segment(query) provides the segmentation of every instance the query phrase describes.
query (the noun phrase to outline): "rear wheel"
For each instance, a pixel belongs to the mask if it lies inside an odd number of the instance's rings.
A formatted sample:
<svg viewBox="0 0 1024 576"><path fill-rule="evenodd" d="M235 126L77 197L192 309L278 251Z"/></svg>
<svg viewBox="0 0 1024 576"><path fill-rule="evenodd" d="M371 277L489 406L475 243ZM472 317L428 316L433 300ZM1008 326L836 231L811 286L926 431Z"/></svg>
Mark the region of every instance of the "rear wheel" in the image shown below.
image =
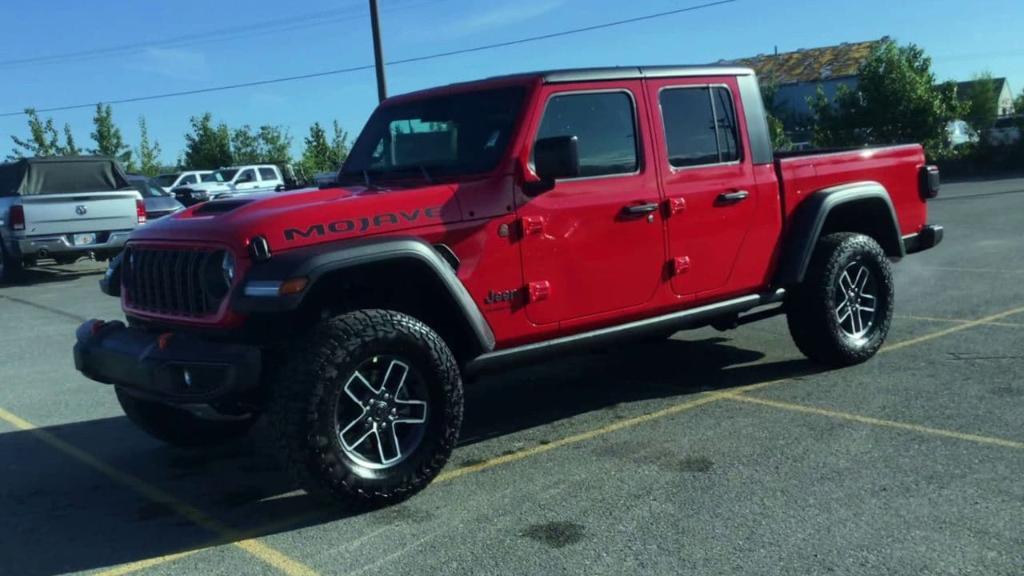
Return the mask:
<svg viewBox="0 0 1024 576"><path fill-rule="evenodd" d="M324 321L292 349L284 370L274 379L268 411L269 421L276 430L287 466L304 489L350 508L370 507L400 501L425 487L445 465L456 443L461 425L463 404L462 384L454 356L440 337L422 322L401 313L382 310L361 310Z"/></svg>
<svg viewBox="0 0 1024 576"><path fill-rule="evenodd" d="M118 387L116 393L119 402L128 418L138 427L153 437L166 443L181 447L199 447L216 445L238 438L246 434L256 420L254 415L215 415L217 418L205 418L180 408L135 397Z"/></svg>
<svg viewBox="0 0 1024 576"><path fill-rule="evenodd" d="M21 260L10 255L0 241L0 282L12 282L20 279L24 271L24 267Z"/></svg>
<svg viewBox="0 0 1024 576"><path fill-rule="evenodd" d="M786 304L789 330L798 348L812 360L836 366L845 366L863 362L872 357L884 343L892 320L894 291L891 264L881 247L869 236L850 233L836 233L821 239L815 251L803 282L788 292Z"/></svg>

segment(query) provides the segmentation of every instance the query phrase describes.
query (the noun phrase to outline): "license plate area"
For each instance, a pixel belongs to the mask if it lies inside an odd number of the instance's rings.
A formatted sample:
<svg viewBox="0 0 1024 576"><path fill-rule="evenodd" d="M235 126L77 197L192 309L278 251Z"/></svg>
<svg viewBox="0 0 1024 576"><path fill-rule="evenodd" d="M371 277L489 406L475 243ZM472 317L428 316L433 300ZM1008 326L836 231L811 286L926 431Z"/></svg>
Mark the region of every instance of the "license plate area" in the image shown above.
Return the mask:
<svg viewBox="0 0 1024 576"><path fill-rule="evenodd" d="M75 246L84 246L91 245L96 243L96 233L85 233L81 234L72 234L72 244Z"/></svg>

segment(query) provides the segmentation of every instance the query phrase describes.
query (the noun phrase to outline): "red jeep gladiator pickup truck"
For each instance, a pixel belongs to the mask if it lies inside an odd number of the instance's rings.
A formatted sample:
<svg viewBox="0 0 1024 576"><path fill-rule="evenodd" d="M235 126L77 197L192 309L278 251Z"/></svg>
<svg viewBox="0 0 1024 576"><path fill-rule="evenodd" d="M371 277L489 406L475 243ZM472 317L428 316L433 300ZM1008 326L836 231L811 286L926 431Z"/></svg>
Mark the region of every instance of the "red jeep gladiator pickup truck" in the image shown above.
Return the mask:
<svg viewBox="0 0 1024 576"><path fill-rule="evenodd" d="M725 328L784 313L798 349L815 361L839 367L865 361L883 345L894 312L891 262L940 243L943 228L927 224L927 200L938 194L939 176L917 145L794 154L773 153L757 79L748 68L631 67L522 74L448 86L389 98L371 116L338 176L338 187L207 201L136 231L100 283L105 292L121 297L127 322L91 320L79 328L74 352L77 369L93 380L114 385L127 416L146 432L173 445L205 445L243 434L258 416L267 416L288 465L305 488L348 505L377 505L401 499L425 487L444 465L458 440L463 410L463 380L484 372L619 338L652 338L707 325Z"/></svg>

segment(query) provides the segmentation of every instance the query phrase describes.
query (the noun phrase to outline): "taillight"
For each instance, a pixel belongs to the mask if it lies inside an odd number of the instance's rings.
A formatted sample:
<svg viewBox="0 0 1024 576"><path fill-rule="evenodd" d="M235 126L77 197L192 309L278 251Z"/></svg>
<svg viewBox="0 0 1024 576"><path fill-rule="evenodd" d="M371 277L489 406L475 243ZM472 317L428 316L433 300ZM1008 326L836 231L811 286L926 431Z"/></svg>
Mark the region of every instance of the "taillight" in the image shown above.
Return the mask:
<svg viewBox="0 0 1024 576"><path fill-rule="evenodd" d="M937 197L939 193L941 185L940 172L938 167L933 165L927 165L921 168L921 178L920 185L922 198L927 200Z"/></svg>
<svg viewBox="0 0 1024 576"><path fill-rule="evenodd" d="M12 231L25 231L26 223L23 205L14 205L10 207L9 214L9 220Z"/></svg>
<svg viewBox="0 0 1024 576"><path fill-rule="evenodd" d="M137 218L138 224L146 224L147 219L144 202L140 199L136 199Z"/></svg>

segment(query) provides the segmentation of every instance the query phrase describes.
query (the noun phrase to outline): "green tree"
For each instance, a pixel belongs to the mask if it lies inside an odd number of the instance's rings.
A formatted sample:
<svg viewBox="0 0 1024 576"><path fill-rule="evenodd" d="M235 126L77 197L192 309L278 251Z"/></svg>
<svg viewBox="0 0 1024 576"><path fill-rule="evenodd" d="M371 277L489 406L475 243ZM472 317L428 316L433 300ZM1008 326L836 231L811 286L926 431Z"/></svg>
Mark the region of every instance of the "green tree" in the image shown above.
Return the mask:
<svg viewBox="0 0 1024 576"><path fill-rule="evenodd" d="M328 142L326 132L318 121L309 128L309 135L303 140L305 145L300 163L303 173L310 176L319 172L324 172L337 169L334 163L335 151Z"/></svg>
<svg viewBox="0 0 1024 576"><path fill-rule="evenodd" d="M61 148L59 144L59 137L52 118L40 119L34 108L28 108L24 111L28 119L29 137L24 139L11 135L14 147L7 159L14 159L33 156L55 156L61 154Z"/></svg>
<svg viewBox="0 0 1024 576"><path fill-rule="evenodd" d="M784 115L777 101L777 94L778 88L776 84L772 83L767 83L760 86L765 107L770 136L774 150L786 150L792 146L792 142L785 132L785 127L782 117Z"/></svg>
<svg viewBox="0 0 1024 576"><path fill-rule="evenodd" d="M260 127L258 135L259 145L259 162L265 162L282 163L287 164L291 162L291 157L290 150L292 142L292 138L285 129L279 126L265 125Z"/></svg>
<svg viewBox="0 0 1024 576"><path fill-rule="evenodd" d="M59 148L59 155L64 156L77 156L81 155L81 151L77 146L75 142L70 124L65 123L63 129L65 140L65 144Z"/></svg>
<svg viewBox="0 0 1024 576"><path fill-rule="evenodd" d="M94 130L90 135L96 144L95 148L90 150L91 154L114 158L130 169L132 164L132 152L130 147L124 143L121 131L114 122L112 115L112 109L110 105L97 104L95 113L93 118Z"/></svg>
<svg viewBox="0 0 1024 576"><path fill-rule="evenodd" d="M973 82L967 89L965 93L958 95L965 106L965 120L978 132L992 127L999 114L997 86L990 72L985 72L974 77Z"/></svg>
<svg viewBox="0 0 1024 576"><path fill-rule="evenodd" d="M260 141L258 135L254 133L249 125L245 125L232 131L231 142L231 146L233 162L239 164L253 164L261 161Z"/></svg>
<svg viewBox="0 0 1024 576"><path fill-rule="evenodd" d="M222 123L214 126L211 114L207 112L199 117L190 117L191 131L185 135L186 145L183 157L183 168L202 169L215 169L232 164L231 136L228 127Z"/></svg>
<svg viewBox="0 0 1024 576"><path fill-rule="evenodd" d="M1013 106L1015 114L1024 114L1024 92L1021 92L1014 100Z"/></svg>
<svg viewBox="0 0 1024 576"><path fill-rule="evenodd" d="M349 154L348 137L348 132L344 131L338 121L334 119L333 124L333 135L331 145L333 152L332 162L333 164L332 170L338 170Z"/></svg>
<svg viewBox="0 0 1024 576"><path fill-rule="evenodd" d="M155 176L159 174L161 167L159 161L161 150L159 143L154 140L151 144L150 142L146 120L143 116L139 116L140 142L138 147L135 152L139 162L139 171L146 176Z"/></svg>
<svg viewBox="0 0 1024 576"><path fill-rule="evenodd" d="M838 90L835 100L831 101L819 86L817 95L808 99L815 114L815 143L821 146L839 146L919 142L923 144L930 155L946 153L949 147L946 125L963 114L963 106L957 101L954 83L936 84L931 68L931 59L916 45L899 46L890 40L878 45L860 68L857 87L853 90L843 86Z"/></svg>

